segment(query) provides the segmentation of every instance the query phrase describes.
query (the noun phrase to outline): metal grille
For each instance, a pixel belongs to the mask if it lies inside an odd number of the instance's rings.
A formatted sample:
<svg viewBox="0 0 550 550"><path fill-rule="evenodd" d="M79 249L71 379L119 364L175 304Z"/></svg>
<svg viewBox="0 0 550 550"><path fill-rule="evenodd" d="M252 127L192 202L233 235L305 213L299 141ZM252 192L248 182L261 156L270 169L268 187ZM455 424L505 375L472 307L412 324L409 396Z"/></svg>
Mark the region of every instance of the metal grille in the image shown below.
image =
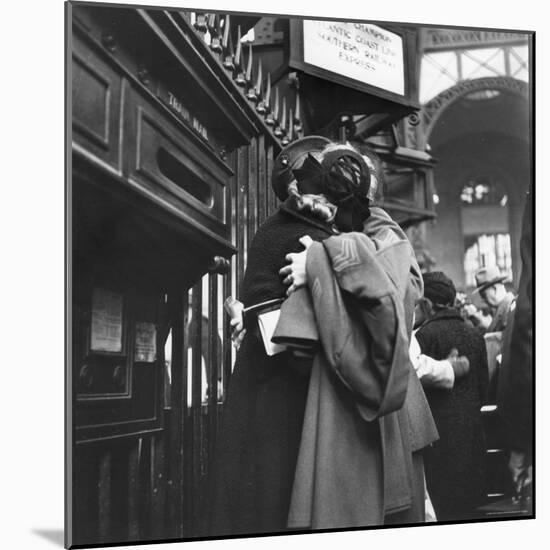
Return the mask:
<svg viewBox="0 0 550 550"><path fill-rule="evenodd" d="M229 295L238 296L246 265L247 250L258 227L276 208L276 199L269 185L273 156L273 146L266 147L264 135L252 140L249 147L241 148L232 154L230 161L235 172L231 201L232 238L238 252L232 259L229 271L226 275L207 274L191 288L167 296L169 305L176 314L172 325L167 347L172 356L166 358L170 397L166 405L177 425L172 428L183 432L180 444L183 490L182 521L178 536L199 536L206 533L206 520L205 515L210 465L214 454L217 431L228 383L235 359L235 351L231 345L229 320L223 310L223 302Z"/></svg>

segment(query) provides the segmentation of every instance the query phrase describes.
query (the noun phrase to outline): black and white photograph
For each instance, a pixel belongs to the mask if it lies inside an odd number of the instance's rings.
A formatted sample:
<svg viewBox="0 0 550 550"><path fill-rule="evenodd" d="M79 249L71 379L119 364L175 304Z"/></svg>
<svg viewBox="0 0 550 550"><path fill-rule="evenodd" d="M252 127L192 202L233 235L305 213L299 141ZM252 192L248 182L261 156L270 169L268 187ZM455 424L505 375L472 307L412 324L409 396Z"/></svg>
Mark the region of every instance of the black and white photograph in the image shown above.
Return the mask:
<svg viewBox="0 0 550 550"><path fill-rule="evenodd" d="M303 533L319 531L533 517L532 282L533 206L532 31L414 25L401 22L292 17L281 15L71 2L67 3L67 241L68 245L67 500L66 545L71 546Z"/></svg>
<svg viewBox="0 0 550 550"><path fill-rule="evenodd" d="M21 368L7 384L4 417L17 433L6 437L5 455L25 473L6 467L11 517L22 516L27 534L6 547L82 548L168 544L167 548L304 546L479 547L516 548L540 522L546 492L539 434L543 360L535 361L535 236L545 198L538 170L544 94L539 91L541 25L536 16L504 20L454 5L429 17L396 8L383 11L358 3L325 6L280 4L119 1L58 1L52 11L55 27L29 6L26 18L9 18L19 37L30 37L32 56L30 89L8 68L10 87L18 87L21 100L6 102L7 110L32 113L32 124L47 133L9 133L13 146L28 150L8 186L22 189L24 197L7 202L23 231L8 222L3 232L15 241L18 288L6 283L19 312L8 319L20 335L10 341ZM56 53L40 52L41 36L31 30L38 20L57 45ZM62 134L48 137L50 107ZM54 157L63 169L51 173L41 158ZM53 101L42 95L55 80L59 86ZM48 284L49 266L63 267Z"/></svg>

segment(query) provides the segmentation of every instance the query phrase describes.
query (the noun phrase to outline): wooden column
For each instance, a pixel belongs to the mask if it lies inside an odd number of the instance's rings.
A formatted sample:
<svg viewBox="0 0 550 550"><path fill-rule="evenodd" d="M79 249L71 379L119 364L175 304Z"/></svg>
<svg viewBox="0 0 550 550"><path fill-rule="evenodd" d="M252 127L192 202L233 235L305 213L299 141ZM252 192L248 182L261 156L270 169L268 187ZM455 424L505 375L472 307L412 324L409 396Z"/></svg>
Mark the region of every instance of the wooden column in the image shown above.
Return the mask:
<svg viewBox="0 0 550 550"><path fill-rule="evenodd" d="M111 451L107 449L99 455L98 470L98 529L99 541L109 541L112 535L111 532Z"/></svg>
<svg viewBox="0 0 550 550"><path fill-rule="evenodd" d="M185 328L187 313L187 292L180 288L172 290L168 295L169 309L171 313L172 319L171 397L171 411L169 417L168 435L169 463L168 479L166 491L167 503L167 520L170 536L179 537L184 537L184 509L183 502L185 486L184 481L183 443L184 429L184 411L186 411L186 364L187 358L185 336Z"/></svg>

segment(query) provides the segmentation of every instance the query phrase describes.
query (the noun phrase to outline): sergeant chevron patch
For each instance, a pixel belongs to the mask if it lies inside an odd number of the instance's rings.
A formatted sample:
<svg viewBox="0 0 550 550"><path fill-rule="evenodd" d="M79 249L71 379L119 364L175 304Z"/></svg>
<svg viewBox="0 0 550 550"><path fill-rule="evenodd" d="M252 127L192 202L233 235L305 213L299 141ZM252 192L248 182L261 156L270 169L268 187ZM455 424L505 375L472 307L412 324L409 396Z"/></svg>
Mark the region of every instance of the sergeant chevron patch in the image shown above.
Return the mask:
<svg viewBox="0 0 550 550"><path fill-rule="evenodd" d="M398 242L402 242L402 240L395 232L390 229L386 229L383 233L373 237L373 241L378 244L377 248L379 249L384 248Z"/></svg>
<svg viewBox="0 0 550 550"><path fill-rule="evenodd" d="M311 289L314 299L319 299L322 293L322 287L320 281L318 277L316 277L313 284Z"/></svg>
<svg viewBox="0 0 550 550"><path fill-rule="evenodd" d="M338 272L355 265L360 264L359 256L357 250L357 246L354 239L342 237L341 242L341 251L333 259L333 269Z"/></svg>

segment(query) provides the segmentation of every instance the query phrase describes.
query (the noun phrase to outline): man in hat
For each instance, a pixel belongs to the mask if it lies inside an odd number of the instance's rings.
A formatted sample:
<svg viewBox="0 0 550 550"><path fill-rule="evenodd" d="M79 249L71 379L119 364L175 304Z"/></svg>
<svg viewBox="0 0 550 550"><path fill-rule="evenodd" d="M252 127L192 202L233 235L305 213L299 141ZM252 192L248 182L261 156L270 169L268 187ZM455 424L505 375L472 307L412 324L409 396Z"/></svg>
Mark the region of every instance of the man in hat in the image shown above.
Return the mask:
<svg viewBox="0 0 550 550"><path fill-rule="evenodd" d="M485 330L485 337L488 360L489 375L491 386L489 393L489 399L493 399L493 394L495 390L495 383L502 386L507 377L509 368L502 369L502 358L509 347L510 334L512 329L516 302L515 294L506 290L504 283L508 277L501 274L497 266L488 266L480 269L475 276L477 288L474 292L479 293L482 299L490 309L493 318Z"/></svg>
<svg viewBox="0 0 550 550"><path fill-rule="evenodd" d="M510 312L514 310L516 297L512 292L508 292L504 284L507 278L506 276L501 274L497 266L482 267L475 275L476 287L475 292L479 293L484 302L490 307L493 312L493 317L492 321L487 329L487 332L501 332L507 327Z"/></svg>

